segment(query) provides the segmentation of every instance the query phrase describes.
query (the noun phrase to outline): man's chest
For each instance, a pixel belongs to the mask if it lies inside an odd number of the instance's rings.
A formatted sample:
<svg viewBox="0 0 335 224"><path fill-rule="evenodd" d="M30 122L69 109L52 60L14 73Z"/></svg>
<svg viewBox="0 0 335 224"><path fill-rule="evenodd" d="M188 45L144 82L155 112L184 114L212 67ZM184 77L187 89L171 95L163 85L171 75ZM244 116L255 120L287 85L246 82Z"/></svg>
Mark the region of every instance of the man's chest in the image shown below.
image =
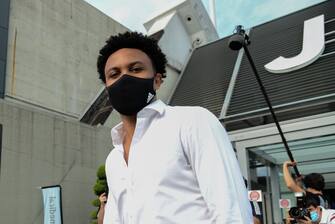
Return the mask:
<svg viewBox="0 0 335 224"><path fill-rule="evenodd" d="M126 194L129 196L134 195L138 200L142 201L150 195L153 195L157 190L165 181L169 181L177 175L183 169L189 169L189 166L186 161L181 137L178 128L170 129L174 131L164 131L153 125L144 133L138 141L134 141L130 146L128 158L128 166L126 163L123 156L123 150L118 147L113 150L117 150L112 161L110 173L110 187L113 194L116 198L120 198L121 196ZM134 136L136 139L136 132Z"/></svg>

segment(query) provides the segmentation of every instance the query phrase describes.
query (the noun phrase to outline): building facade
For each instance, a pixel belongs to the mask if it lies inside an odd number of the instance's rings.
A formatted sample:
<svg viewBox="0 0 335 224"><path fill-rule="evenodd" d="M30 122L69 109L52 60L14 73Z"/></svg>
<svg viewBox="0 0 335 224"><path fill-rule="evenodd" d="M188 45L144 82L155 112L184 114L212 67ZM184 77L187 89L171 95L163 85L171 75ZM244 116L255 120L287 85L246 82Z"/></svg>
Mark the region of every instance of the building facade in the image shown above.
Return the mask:
<svg viewBox="0 0 335 224"><path fill-rule="evenodd" d="M320 173L326 178L326 192L334 198L335 186L335 32L335 0L330 0L246 30L252 43L248 47L274 108L295 160L298 161L298 169L303 174L314 172ZM287 211L279 207L279 199L290 199L294 206L295 199L292 193L285 186L282 175L282 163L289 159L274 122L252 70L243 50L233 51L228 48L229 36L222 39L196 49L193 53L179 81L176 89L170 101L171 105L193 105L202 106L213 112L221 121L228 131L236 151L243 175L248 179L249 185L254 190L263 190L263 207L265 223L281 223Z"/></svg>

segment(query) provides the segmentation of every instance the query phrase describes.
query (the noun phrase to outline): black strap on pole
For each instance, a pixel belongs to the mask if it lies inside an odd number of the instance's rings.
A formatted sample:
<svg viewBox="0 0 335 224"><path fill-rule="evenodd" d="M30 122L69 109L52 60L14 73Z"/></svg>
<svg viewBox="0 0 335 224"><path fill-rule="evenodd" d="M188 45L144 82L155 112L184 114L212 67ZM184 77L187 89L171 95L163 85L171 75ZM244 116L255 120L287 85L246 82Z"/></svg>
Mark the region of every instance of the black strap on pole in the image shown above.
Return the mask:
<svg viewBox="0 0 335 224"><path fill-rule="evenodd" d="M280 135L285 148L290 160L293 162L294 160L293 156L287 142L277 118L270 101L265 88L259 75L255 65L251 56L248 49L247 45L251 43L248 36L243 29L244 28L240 25L236 26L235 35L232 36L229 41L229 47L234 50L239 50L243 47L251 66L264 97L275 123ZM298 177L300 177L301 176L298 170L297 166L293 166L295 172Z"/></svg>

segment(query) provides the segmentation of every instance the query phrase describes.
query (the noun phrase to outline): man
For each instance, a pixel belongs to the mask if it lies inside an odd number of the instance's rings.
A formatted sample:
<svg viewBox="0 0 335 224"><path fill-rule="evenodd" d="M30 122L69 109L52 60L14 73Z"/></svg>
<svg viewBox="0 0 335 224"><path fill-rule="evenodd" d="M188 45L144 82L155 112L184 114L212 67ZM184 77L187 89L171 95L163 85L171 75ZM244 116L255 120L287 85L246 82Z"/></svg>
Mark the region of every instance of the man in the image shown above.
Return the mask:
<svg viewBox="0 0 335 224"><path fill-rule="evenodd" d="M307 193L305 197L305 199L306 207L309 213L309 216L305 216L305 219L298 219L297 222L303 224L335 224L335 210L327 209L323 208L320 204L320 200L318 196L314 194L308 193Z"/></svg>
<svg viewBox="0 0 335 224"><path fill-rule="evenodd" d="M187 223L196 224L213 224L252 223L251 211L240 170L227 134L222 126L215 116L205 109L198 107L172 107L166 105L155 97L165 75L166 58L157 45L157 41L136 32L127 32L109 38L104 47L100 50L97 65L100 78L105 84L113 108L119 112L122 122L111 130L114 148L106 158L106 175L110 193L105 209L104 224L183 224Z"/></svg>
<svg viewBox="0 0 335 224"><path fill-rule="evenodd" d="M321 206L322 206L326 208L330 208L329 203L329 199L323 194L323 190L325 186L325 182L323 177L321 174L315 173L311 173L305 176L302 180L296 181L292 178L289 168L290 167L296 166L296 162L286 161L285 161L283 165L283 176L287 187L293 192L303 192L304 194L309 193L317 195L319 197Z"/></svg>

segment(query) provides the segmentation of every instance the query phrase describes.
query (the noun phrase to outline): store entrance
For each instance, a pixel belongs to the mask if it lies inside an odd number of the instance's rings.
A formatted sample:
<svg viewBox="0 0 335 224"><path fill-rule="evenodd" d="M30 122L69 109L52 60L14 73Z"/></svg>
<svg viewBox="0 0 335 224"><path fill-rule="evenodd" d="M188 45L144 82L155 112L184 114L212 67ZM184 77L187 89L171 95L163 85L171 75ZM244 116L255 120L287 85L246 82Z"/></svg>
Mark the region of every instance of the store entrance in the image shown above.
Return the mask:
<svg viewBox="0 0 335 224"><path fill-rule="evenodd" d="M276 193L273 192L279 192L278 183L278 175L278 166L272 162L265 158L267 156L261 156L249 150L248 154L249 158L249 174L250 190L260 190L262 193L262 201L257 203L261 209L262 215L263 223L276 223L273 211L279 209L273 206L276 204L274 202L278 197Z"/></svg>
<svg viewBox="0 0 335 224"><path fill-rule="evenodd" d="M282 143L273 144L247 148L249 159L249 177L251 181L251 186L253 190L259 189L263 191L264 197L263 207L264 215L264 223L282 223L286 216L287 216L288 208L279 208L279 199L286 199L291 202L291 206L296 206L296 200L293 193L287 188L283 178L282 165L289 158ZM325 188L324 192L334 203L335 195L335 135L327 135L311 138L301 139L288 142L293 155L298 164L298 168L301 174L306 175L310 173L318 173L322 174L325 180Z"/></svg>

